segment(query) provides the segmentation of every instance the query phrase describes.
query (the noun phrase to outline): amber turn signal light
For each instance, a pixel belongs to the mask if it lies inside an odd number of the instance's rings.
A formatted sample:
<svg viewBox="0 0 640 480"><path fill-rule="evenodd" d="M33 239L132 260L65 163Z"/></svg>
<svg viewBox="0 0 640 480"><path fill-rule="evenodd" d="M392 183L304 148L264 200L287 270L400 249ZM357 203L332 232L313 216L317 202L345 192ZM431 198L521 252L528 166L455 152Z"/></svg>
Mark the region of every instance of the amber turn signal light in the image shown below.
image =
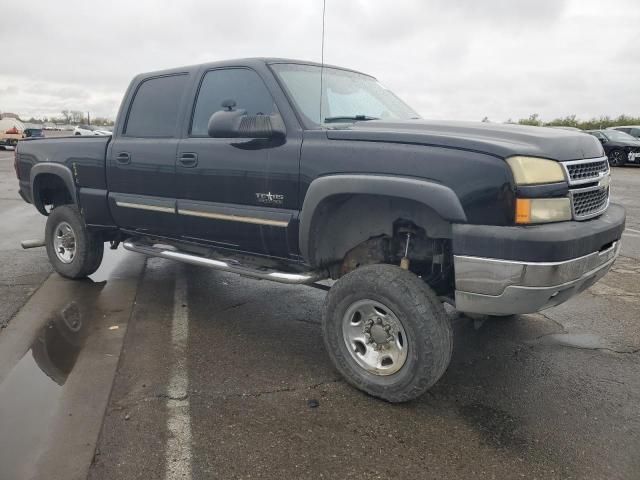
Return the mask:
<svg viewBox="0 0 640 480"><path fill-rule="evenodd" d="M516 198L516 223L521 224L526 224L531 223L531 199Z"/></svg>

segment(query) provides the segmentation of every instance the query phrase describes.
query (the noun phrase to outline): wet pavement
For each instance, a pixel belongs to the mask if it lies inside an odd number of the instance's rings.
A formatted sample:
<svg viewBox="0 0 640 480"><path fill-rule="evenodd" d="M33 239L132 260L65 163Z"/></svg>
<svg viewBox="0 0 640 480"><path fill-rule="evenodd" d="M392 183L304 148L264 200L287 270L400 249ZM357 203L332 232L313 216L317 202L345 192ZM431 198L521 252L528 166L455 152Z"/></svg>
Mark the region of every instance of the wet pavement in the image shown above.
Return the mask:
<svg viewBox="0 0 640 480"><path fill-rule="evenodd" d="M13 163L13 151L6 151L0 150L0 233L0 301L0 329L7 325L8 321L37 289L52 271L44 249L22 250L18 241L27 238L38 238L43 236L45 220L35 209L27 204L19 197Z"/></svg>
<svg viewBox="0 0 640 480"><path fill-rule="evenodd" d="M5 279L26 278L22 272L36 271L40 277L28 277L35 293L21 296L0 292L21 309L0 332L0 479L44 478L139 479L158 478L589 478L640 479L640 231L640 210L634 203L640 183L640 169L631 167L614 171L614 197L628 206L630 231L624 236L623 255L600 283L563 305L540 314L480 322L449 312L455 329L455 349L451 365L442 380L421 399L404 405L391 405L364 395L345 384L331 367L321 341L319 319L325 293L311 288L286 286L140 256L122 251L108 251L105 263L89 282L72 282L47 273L37 252L15 263L23 270L2 271ZM0 244L9 251L21 237L36 235L38 215L9 199L27 231L16 228ZM6 162L0 151L0 173Z"/></svg>
<svg viewBox="0 0 640 480"><path fill-rule="evenodd" d="M85 478L94 453L96 441L102 422L102 414L106 406L144 259L121 252L107 252L102 266L90 279L72 283L53 274L39 289L0 335L0 464L2 468L1 479L46 478Z"/></svg>

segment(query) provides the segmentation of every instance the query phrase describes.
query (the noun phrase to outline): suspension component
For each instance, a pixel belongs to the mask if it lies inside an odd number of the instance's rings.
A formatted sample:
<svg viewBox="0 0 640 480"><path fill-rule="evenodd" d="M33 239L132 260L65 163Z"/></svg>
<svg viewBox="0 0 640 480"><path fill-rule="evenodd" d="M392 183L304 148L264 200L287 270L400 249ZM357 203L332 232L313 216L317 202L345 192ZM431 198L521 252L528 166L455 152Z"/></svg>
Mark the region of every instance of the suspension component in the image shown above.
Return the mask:
<svg viewBox="0 0 640 480"><path fill-rule="evenodd" d="M411 237L411 233L407 231L406 236L405 251L404 255L401 260L400 264L400 268L404 269L405 270L409 270L410 262L408 255Z"/></svg>

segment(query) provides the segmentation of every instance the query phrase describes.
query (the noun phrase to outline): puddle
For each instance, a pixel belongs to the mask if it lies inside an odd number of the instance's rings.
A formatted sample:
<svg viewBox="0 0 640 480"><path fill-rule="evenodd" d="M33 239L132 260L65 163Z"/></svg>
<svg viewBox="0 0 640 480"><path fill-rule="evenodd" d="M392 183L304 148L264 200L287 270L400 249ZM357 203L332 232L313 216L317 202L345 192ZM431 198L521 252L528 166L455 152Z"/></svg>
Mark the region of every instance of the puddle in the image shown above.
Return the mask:
<svg viewBox="0 0 640 480"><path fill-rule="evenodd" d="M5 380L0 385L0 462L3 478L9 479L30 478L30 472L43 447L42 440L60 399L64 385L75 364L89 331L91 322L96 313L92 313L97 297L105 284L87 281L81 283L75 293L77 298L69 301L60 311L52 312L38 333L29 350L11 371Z"/></svg>
<svg viewBox="0 0 640 480"><path fill-rule="evenodd" d="M121 260L129 255L109 250L105 252L104 262L100 268L90 279L65 283L56 292L59 297L51 303L59 306L47 313L27 353L19 360L0 384L0 477L5 480L32 478L38 457L47 449L48 432L51 424L60 407L66 381L71 373L86 341L105 315L98 299L108 279L118 278L118 265L126 263Z"/></svg>
<svg viewBox="0 0 640 480"><path fill-rule="evenodd" d="M136 255L126 251L121 247L117 250L112 250L108 248L108 244L105 244L105 248L102 262L99 269L88 278L95 282L102 282L111 279L121 278L120 269L116 270L117 267L122 264L123 257L124 258L128 259ZM126 275L125 271L122 275Z"/></svg>
<svg viewBox="0 0 640 480"><path fill-rule="evenodd" d="M617 353L634 353L638 351L637 347L626 345L612 343L597 335L589 333L561 333L557 334L552 334L544 336L539 339L538 343L545 345L558 345L572 348L592 350L605 350Z"/></svg>
<svg viewBox="0 0 640 480"><path fill-rule="evenodd" d="M585 334L569 333L563 334L552 334L544 337L544 343L549 343L576 348L593 349L603 349L610 348L609 344L602 338L594 334L584 333Z"/></svg>

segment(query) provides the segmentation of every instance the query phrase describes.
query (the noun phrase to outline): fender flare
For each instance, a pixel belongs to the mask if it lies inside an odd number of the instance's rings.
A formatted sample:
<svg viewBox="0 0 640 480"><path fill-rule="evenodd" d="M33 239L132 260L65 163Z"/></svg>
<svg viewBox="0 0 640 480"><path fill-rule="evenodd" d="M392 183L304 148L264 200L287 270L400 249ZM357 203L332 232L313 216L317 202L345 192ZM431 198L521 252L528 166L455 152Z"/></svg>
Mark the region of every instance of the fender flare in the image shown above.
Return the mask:
<svg viewBox="0 0 640 480"><path fill-rule="evenodd" d="M34 188L37 177L41 174L51 174L60 178L63 182L68 190L74 204L77 204L77 194L73 175L70 169L62 164L45 162L47 163L40 163L33 166L30 172L30 181L33 203L41 214L47 215L47 213L36 189Z"/></svg>
<svg viewBox="0 0 640 480"><path fill-rule="evenodd" d="M433 210L445 220L456 223L465 223L467 219L463 208L458 197L452 189L433 181L402 177L383 175L351 174L337 174L316 178L310 185L305 196L299 219L299 244L300 252L306 260L310 260L310 238L313 219L319 205L325 200L335 195L348 194L363 194L392 197L416 201Z"/></svg>

